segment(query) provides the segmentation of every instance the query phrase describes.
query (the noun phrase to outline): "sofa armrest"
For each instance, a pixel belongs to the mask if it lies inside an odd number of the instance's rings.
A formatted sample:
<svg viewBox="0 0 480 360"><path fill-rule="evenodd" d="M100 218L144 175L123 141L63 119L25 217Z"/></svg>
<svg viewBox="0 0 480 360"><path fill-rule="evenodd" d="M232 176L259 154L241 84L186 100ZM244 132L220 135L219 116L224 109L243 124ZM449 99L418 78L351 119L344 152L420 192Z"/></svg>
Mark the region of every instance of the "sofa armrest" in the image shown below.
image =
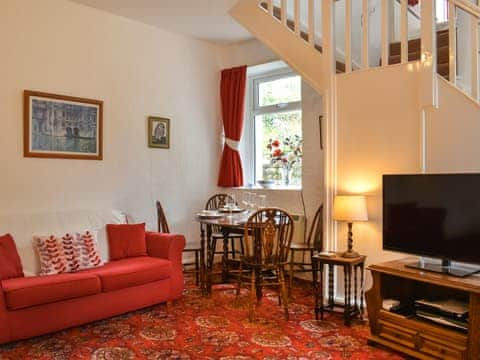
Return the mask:
<svg viewBox="0 0 480 360"><path fill-rule="evenodd" d="M179 234L175 234L152 232L147 232L146 234L147 252L149 256L167 259L172 261L173 266L181 271L182 267L182 253L185 247L186 241L184 236Z"/></svg>
<svg viewBox="0 0 480 360"><path fill-rule="evenodd" d="M2 287L1 280L0 282L0 344L7 342L10 340L10 332L8 320L8 311L6 306L5 295L4 291Z"/></svg>

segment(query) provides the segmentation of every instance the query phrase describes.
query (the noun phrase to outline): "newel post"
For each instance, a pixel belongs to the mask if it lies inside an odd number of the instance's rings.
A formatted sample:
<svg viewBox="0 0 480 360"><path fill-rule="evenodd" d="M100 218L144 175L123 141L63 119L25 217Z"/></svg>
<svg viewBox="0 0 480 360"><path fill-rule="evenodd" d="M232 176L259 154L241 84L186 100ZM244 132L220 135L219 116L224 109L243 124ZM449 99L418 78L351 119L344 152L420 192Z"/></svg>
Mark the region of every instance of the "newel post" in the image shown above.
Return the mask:
<svg viewBox="0 0 480 360"><path fill-rule="evenodd" d="M337 145L336 132L336 83L335 78L336 70L335 37L334 30L335 26L334 5L334 0L322 0L322 39L323 71L328 82L325 93L323 94L324 108L324 122L326 138L325 157L326 166L325 181L325 217L324 238L329 239L327 246L330 250L335 250L336 244L336 228L332 217L333 201L336 190L336 149Z"/></svg>

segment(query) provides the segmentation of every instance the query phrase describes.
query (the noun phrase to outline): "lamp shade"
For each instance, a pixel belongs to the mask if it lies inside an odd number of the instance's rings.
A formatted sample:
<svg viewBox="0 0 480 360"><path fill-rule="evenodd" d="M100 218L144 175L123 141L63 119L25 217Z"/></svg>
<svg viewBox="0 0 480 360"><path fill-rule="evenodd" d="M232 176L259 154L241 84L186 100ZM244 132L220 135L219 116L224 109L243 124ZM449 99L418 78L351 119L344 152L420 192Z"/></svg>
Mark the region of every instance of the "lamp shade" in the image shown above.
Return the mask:
<svg viewBox="0 0 480 360"><path fill-rule="evenodd" d="M333 214L334 220L351 222L358 221L368 221L368 216L366 204L366 200L365 196L355 195L341 195L335 197L334 206L334 210Z"/></svg>

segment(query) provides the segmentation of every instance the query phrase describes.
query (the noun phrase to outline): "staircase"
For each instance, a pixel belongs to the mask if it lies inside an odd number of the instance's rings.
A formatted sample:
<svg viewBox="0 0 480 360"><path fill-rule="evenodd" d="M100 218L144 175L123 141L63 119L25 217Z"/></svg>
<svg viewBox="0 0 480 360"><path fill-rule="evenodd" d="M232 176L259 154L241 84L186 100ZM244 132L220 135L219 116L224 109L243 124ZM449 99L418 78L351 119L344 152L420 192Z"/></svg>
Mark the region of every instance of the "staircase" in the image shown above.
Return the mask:
<svg viewBox="0 0 480 360"><path fill-rule="evenodd" d="M274 7L272 3L272 13L273 17L277 19L278 21L282 21L282 12L280 7L275 6ZM345 73L345 64L337 60L336 63L336 73ZM290 30L295 32L296 25L295 21L287 18L286 21L286 25ZM310 41L309 35L306 31L299 30L300 36L305 42L309 43ZM266 11L269 11L269 7L270 5L266 2L261 2L260 6ZM322 46L313 40L314 45L313 45L316 50L322 53Z"/></svg>
<svg viewBox="0 0 480 360"><path fill-rule="evenodd" d="M437 73L448 81L449 77L449 29L437 31ZM408 40L408 62L421 60L421 38ZM390 44L389 49L389 65L397 64L401 64L401 42L395 42Z"/></svg>

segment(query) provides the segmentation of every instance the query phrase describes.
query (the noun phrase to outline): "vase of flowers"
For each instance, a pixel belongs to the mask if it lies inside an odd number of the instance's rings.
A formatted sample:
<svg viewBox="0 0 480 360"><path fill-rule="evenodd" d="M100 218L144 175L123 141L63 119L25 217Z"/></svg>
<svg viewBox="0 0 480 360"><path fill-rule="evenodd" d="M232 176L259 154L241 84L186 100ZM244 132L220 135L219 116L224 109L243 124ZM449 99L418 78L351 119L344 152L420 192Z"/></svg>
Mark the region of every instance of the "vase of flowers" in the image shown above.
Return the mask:
<svg viewBox="0 0 480 360"><path fill-rule="evenodd" d="M283 181L283 185L289 185L291 181L292 172L295 166L301 163L303 152L303 139L297 135L293 135L282 140L278 139L270 139L267 146L270 156L270 161L272 165L281 168Z"/></svg>

